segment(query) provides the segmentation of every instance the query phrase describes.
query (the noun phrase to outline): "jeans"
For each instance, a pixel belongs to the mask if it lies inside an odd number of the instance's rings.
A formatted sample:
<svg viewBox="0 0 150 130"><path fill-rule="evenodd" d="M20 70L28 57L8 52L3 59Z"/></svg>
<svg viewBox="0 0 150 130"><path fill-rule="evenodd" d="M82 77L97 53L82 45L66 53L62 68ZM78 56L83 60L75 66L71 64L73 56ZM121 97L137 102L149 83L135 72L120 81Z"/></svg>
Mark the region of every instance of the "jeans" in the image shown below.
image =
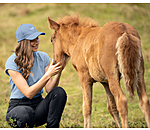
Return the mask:
<svg viewBox="0 0 150 130"><path fill-rule="evenodd" d="M15 127L23 128L24 127L29 127L31 128L35 126L39 126L44 124L47 123L47 126L45 127L52 128L59 128L59 123L61 119L62 114L66 103L67 97L66 93L64 89L60 87L55 87L55 88L51 90L45 98L44 100L42 97L43 96L36 97L38 98L28 99L11 99L9 105L7 112L6 119L10 126ZM11 119L13 119L13 123L12 121Z"/></svg>

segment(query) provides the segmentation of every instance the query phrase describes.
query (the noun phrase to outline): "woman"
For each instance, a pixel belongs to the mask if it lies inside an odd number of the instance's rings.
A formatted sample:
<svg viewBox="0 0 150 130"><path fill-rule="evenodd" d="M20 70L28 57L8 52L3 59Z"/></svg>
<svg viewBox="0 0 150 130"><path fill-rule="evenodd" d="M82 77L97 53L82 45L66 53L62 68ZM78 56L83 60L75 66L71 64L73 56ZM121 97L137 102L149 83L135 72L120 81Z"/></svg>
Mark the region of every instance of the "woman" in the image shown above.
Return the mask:
<svg viewBox="0 0 150 130"><path fill-rule="evenodd" d="M37 31L35 27L31 24L21 24L18 28L16 32L16 36L18 44L15 50L15 53L10 56L7 60L5 66L5 73L9 76L11 88L10 103L7 112L6 119L9 124L13 127L31 127L43 125L44 123L48 123L46 127L59 127L59 124L63 110L65 106L67 97L65 92L63 88L57 87L58 85L62 69L60 63L53 65L54 61L53 59L50 65L50 58L46 53L38 51L39 40L38 35L45 35L45 33ZM41 95L43 92L43 88L44 86L47 93L48 93L44 100ZM52 80L52 78L55 74L55 76Z"/></svg>

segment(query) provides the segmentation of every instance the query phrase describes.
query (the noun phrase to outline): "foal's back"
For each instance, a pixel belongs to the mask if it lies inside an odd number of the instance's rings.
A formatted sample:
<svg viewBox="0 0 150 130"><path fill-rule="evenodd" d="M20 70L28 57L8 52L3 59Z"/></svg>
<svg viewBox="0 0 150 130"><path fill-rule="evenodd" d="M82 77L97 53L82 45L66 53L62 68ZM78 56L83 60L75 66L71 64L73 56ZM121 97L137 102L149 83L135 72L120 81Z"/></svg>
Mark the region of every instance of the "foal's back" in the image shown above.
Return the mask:
<svg viewBox="0 0 150 130"><path fill-rule="evenodd" d="M118 63L116 52L117 52L116 47L117 42L119 37L121 37L125 32L134 36L140 39L138 32L130 25L125 23L113 22L108 22L101 28L102 27L97 27L89 28L84 31L83 32L84 39L83 46L83 54L91 76L93 79L99 82L108 82L106 77L102 68L102 64L104 63L104 64L108 65L108 69L110 66L114 66L114 72L120 77Z"/></svg>

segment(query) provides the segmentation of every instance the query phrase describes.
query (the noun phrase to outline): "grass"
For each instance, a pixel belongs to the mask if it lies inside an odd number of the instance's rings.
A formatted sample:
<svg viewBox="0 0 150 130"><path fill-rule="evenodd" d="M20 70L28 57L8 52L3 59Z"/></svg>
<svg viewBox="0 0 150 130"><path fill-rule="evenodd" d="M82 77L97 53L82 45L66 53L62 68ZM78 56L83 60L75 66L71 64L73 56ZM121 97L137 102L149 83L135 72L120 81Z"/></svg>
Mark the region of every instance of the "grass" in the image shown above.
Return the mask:
<svg viewBox="0 0 150 130"><path fill-rule="evenodd" d="M145 64L145 80L147 91L148 98L150 95L150 84L149 80L150 74L150 41L149 37L150 31L150 4L77 4L79 3L71 4L68 3L64 4L47 4L44 3L40 4L0 4L0 54L0 128L10 128L5 119L7 109L9 101L10 91L9 79L4 72L5 67L5 63L7 59L12 53L17 44L16 40L15 35L16 30L20 24L25 23L29 23L34 24L37 30L45 32L47 36L40 36L40 46L39 50L47 53L52 59L53 55L52 46L50 42L50 36L52 35L53 31L49 29L47 20L47 16L54 20L56 20L66 15L74 14L78 12L82 16L86 17L90 17L96 20L102 26L107 22L111 21L115 21L128 23L134 26L137 30L141 38L142 44L142 50L144 58ZM60 86L61 86L66 90L68 97L67 103L61 119L60 126L62 128L67 128L71 127L76 128L83 128L84 120L82 114L82 90L81 86L79 82L77 73L69 62L62 74L60 82ZM93 101L91 123L91 127L96 128L116 128L115 124L107 109L107 102L105 93L103 87L99 83L95 83L93 87ZM138 106L139 103L137 95L135 96L134 100L130 99L127 93L122 84L123 90L128 99L129 119L129 127L136 128L146 128L147 126L143 115L141 111ZM47 95L44 91L43 96ZM39 127L46 127L44 125Z"/></svg>

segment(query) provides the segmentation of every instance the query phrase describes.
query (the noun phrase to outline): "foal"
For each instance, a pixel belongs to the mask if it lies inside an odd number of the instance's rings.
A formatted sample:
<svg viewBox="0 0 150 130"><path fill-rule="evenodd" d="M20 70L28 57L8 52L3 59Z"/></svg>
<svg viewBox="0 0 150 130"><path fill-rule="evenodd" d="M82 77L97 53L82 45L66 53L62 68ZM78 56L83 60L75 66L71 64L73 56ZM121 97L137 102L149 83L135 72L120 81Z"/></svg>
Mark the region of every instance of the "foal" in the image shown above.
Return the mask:
<svg viewBox="0 0 150 130"><path fill-rule="evenodd" d="M84 123L84 127L90 127L91 116L92 102L92 86L94 82L100 82L104 87L106 92L107 98L107 106L110 113L114 119L118 127L121 127L121 124L119 120L119 115L120 113L122 123L122 127L128 127L128 114L127 99L122 90L120 86L120 79L122 78L126 87L129 92L131 96L134 96L134 91L136 90L138 94L139 98L139 106L143 113L148 127L150 127L150 119L149 100L146 94L146 89L144 81L144 63L142 54L141 49L141 43L140 38L138 33L131 25L124 23L114 22L110 22L106 23L103 27L99 27L98 23L91 19L82 19L77 15L75 16L66 16L56 22L52 20L48 17L50 28L55 30L55 31L51 38L53 46L54 55L53 59L57 62L61 62L63 66L69 57L71 57L71 61L74 67L78 73L79 79L82 86L83 92L83 109ZM115 103L115 98L116 100L117 103Z"/></svg>

